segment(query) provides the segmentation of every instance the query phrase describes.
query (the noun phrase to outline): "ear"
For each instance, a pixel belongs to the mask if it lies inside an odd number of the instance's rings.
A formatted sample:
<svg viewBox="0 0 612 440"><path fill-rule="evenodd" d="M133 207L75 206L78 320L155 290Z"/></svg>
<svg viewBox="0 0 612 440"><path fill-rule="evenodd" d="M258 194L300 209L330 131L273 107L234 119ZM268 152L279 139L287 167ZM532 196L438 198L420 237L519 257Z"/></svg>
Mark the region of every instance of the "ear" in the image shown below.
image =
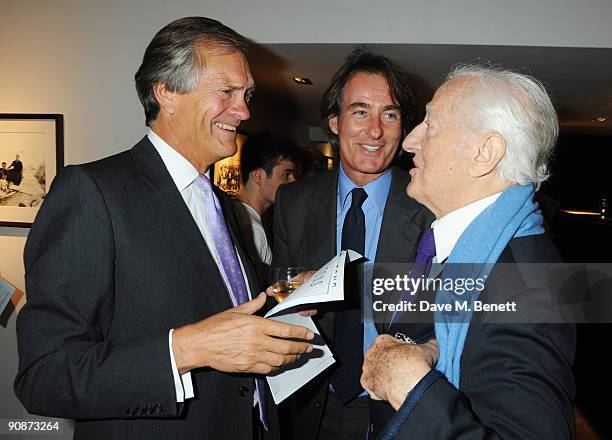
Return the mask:
<svg viewBox="0 0 612 440"><path fill-rule="evenodd" d="M250 180L251 180L256 184L260 186L265 176L265 171L261 168L257 168L253 170L252 170L250 174Z"/></svg>
<svg viewBox="0 0 612 440"><path fill-rule="evenodd" d="M168 90L165 83L158 83L153 85L153 91L156 99L160 107L160 111L170 115L174 114L176 106L176 93Z"/></svg>
<svg viewBox="0 0 612 440"><path fill-rule="evenodd" d="M338 135L338 115L336 115L328 118L328 124L329 128L333 134Z"/></svg>
<svg viewBox="0 0 612 440"><path fill-rule="evenodd" d="M477 178L493 173L506 153L506 143L504 138L500 135L496 133L489 133L478 145L474 152L471 164L469 168L470 176Z"/></svg>

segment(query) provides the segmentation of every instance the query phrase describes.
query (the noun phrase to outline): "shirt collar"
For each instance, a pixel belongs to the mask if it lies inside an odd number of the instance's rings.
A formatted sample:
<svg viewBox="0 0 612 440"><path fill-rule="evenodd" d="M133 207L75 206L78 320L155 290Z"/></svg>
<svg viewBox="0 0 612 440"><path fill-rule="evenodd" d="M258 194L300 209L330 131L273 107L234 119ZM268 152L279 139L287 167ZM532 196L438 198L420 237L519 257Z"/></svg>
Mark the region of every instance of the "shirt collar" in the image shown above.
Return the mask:
<svg viewBox="0 0 612 440"><path fill-rule="evenodd" d="M501 194L501 192L476 201L456 210L434 221L431 227L433 228L436 248L436 260L441 263L450 255L459 238L472 221L479 215L489 206L494 203Z"/></svg>
<svg viewBox="0 0 612 440"><path fill-rule="evenodd" d="M157 134L149 127L147 135L149 139L160 155L168 171L179 191L180 192L190 185L199 175L198 170L183 156L168 144ZM209 176L209 170L205 175Z"/></svg>
<svg viewBox="0 0 612 440"><path fill-rule="evenodd" d="M390 168L386 172L373 181L363 186L368 196L364 203L371 204L373 203L379 213L383 213L384 209L391 185L392 175ZM344 209L348 197L351 191L357 187L345 173L341 164L340 163L338 192L340 209Z"/></svg>
<svg viewBox="0 0 612 440"><path fill-rule="evenodd" d="M250 213L251 217L253 217L259 221L260 223L261 221L261 217L259 213L252 207L248 204L244 202L241 201L240 203L244 206L246 210Z"/></svg>

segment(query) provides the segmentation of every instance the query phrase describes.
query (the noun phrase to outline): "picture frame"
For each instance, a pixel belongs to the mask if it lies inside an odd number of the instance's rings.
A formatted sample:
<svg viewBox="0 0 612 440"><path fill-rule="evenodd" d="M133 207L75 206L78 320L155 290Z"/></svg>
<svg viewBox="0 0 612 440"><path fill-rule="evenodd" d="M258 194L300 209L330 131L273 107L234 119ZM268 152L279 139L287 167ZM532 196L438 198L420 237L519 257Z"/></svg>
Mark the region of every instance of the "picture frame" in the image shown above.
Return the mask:
<svg viewBox="0 0 612 440"><path fill-rule="evenodd" d="M249 135L243 132L239 132L237 135L237 152L232 156L221 160L215 163L211 170L210 179L214 184L232 197L237 197L241 190L243 185L241 176L240 161L242 146L246 141Z"/></svg>
<svg viewBox="0 0 612 440"><path fill-rule="evenodd" d="M58 172L64 165L64 133L63 114L32 114L0 113L0 226L19 227L31 227L40 206L49 190L52 181Z"/></svg>

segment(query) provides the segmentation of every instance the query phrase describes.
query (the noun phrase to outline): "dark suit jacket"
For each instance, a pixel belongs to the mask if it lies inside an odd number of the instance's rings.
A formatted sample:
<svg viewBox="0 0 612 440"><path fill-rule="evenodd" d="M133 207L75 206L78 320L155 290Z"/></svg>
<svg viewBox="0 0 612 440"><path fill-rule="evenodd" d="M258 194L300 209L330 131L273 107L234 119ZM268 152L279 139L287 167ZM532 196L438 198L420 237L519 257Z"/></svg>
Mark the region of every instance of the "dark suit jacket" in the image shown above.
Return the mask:
<svg viewBox="0 0 612 440"><path fill-rule="evenodd" d="M304 266L314 271L329 261L336 253L337 192L339 171L336 169L330 172L280 187L275 202L273 267L294 266ZM409 181L409 174L395 167L392 171L392 181L384 212L375 260L378 263L394 263L414 261L419 238L424 230L431 224L433 217L430 212L406 195L406 187ZM288 415L281 417L283 423L287 422L283 429L283 438L313 440L317 435L329 386L328 382L332 367L305 386L283 404L281 411L287 411ZM329 344L333 341L334 325L334 312L319 311L317 322L324 337Z"/></svg>
<svg viewBox="0 0 612 440"><path fill-rule="evenodd" d="M574 426L572 403L575 391L572 367L575 350L575 327L570 324L503 324L491 322L496 315L492 312L487 314L473 314L461 360L460 391L455 388L437 372L430 372L409 394L405 402L380 438L413 439L522 439L553 440L574 438ZM493 269L481 295L483 301L491 303L517 302L517 309L530 310L529 305L558 301L557 292L550 292L548 273L536 265L509 265L513 263L548 263L561 262L556 250L545 234L512 239L501 255L497 263L507 263L502 270L499 265ZM547 322L546 316L541 316L541 322Z"/></svg>
<svg viewBox="0 0 612 440"><path fill-rule="evenodd" d="M145 138L129 151L89 164L67 167L58 175L29 235L25 251L27 303L19 315L17 329L20 364L15 384L16 394L30 413L77 419L74 438L99 439L188 439L217 438L252 439L253 377L227 374L209 369L192 370L196 398L177 404L168 348L168 330L198 321L233 306L218 269L194 220L153 145ZM228 228L236 245L253 292L257 292L255 275L238 237L238 218L231 201L222 191L214 189L223 207Z"/></svg>

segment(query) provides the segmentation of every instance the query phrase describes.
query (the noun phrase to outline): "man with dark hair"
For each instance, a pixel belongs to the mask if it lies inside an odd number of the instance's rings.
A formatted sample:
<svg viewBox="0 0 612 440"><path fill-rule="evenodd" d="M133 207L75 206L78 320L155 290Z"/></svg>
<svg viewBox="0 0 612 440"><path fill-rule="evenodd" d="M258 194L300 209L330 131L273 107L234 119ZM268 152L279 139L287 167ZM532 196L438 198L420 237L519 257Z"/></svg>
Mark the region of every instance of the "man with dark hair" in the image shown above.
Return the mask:
<svg viewBox="0 0 612 440"><path fill-rule="evenodd" d="M175 20L157 33L149 45L136 76L136 87L145 111L148 134L130 150L90 164L67 167L57 176L28 237L25 252L27 303L18 316L17 329L20 364L14 388L23 405L32 413L76 419L75 439L250 439L264 435L279 436L273 408L266 404L265 383L260 376L294 360L313 347L303 340L315 337L310 330L273 321L254 315L266 302L266 294L257 295L256 277L240 238L238 215L230 198L209 183L208 171L215 162L236 153L236 128L250 117L248 102L255 86L245 56L246 39L217 21L197 16Z"/></svg>
<svg viewBox="0 0 612 440"><path fill-rule="evenodd" d="M272 259L272 254L261 219L262 215L274 202L277 190L280 185L295 181L300 153L298 145L294 140L270 133L263 132L251 135L242 147L240 160L241 174L244 184L239 196L238 210L240 215L246 244L250 255L255 263L261 281L265 284Z"/></svg>
<svg viewBox="0 0 612 440"><path fill-rule="evenodd" d="M364 255L368 260L383 263L413 261L416 251L415 244L432 219L431 214L406 195L405 188L409 180L407 173L391 167L403 135L412 127L414 104L407 74L388 59L359 49L352 54L336 74L322 99L321 108L322 124L332 143L340 149L339 169L280 188L277 194L274 224L274 266L304 266L311 270L319 268L342 249L353 249ZM346 305L338 311L319 309L318 323L322 333L333 349L338 364L301 389L289 401L283 435L293 439L364 439L369 429L368 420L377 421L393 414L391 406L375 403L371 408L367 395L359 384L363 355L378 334L386 330L369 322L362 323L358 304L359 290L345 288ZM419 328L406 328L401 332L417 339L421 332L433 332L430 324Z"/></svg>

